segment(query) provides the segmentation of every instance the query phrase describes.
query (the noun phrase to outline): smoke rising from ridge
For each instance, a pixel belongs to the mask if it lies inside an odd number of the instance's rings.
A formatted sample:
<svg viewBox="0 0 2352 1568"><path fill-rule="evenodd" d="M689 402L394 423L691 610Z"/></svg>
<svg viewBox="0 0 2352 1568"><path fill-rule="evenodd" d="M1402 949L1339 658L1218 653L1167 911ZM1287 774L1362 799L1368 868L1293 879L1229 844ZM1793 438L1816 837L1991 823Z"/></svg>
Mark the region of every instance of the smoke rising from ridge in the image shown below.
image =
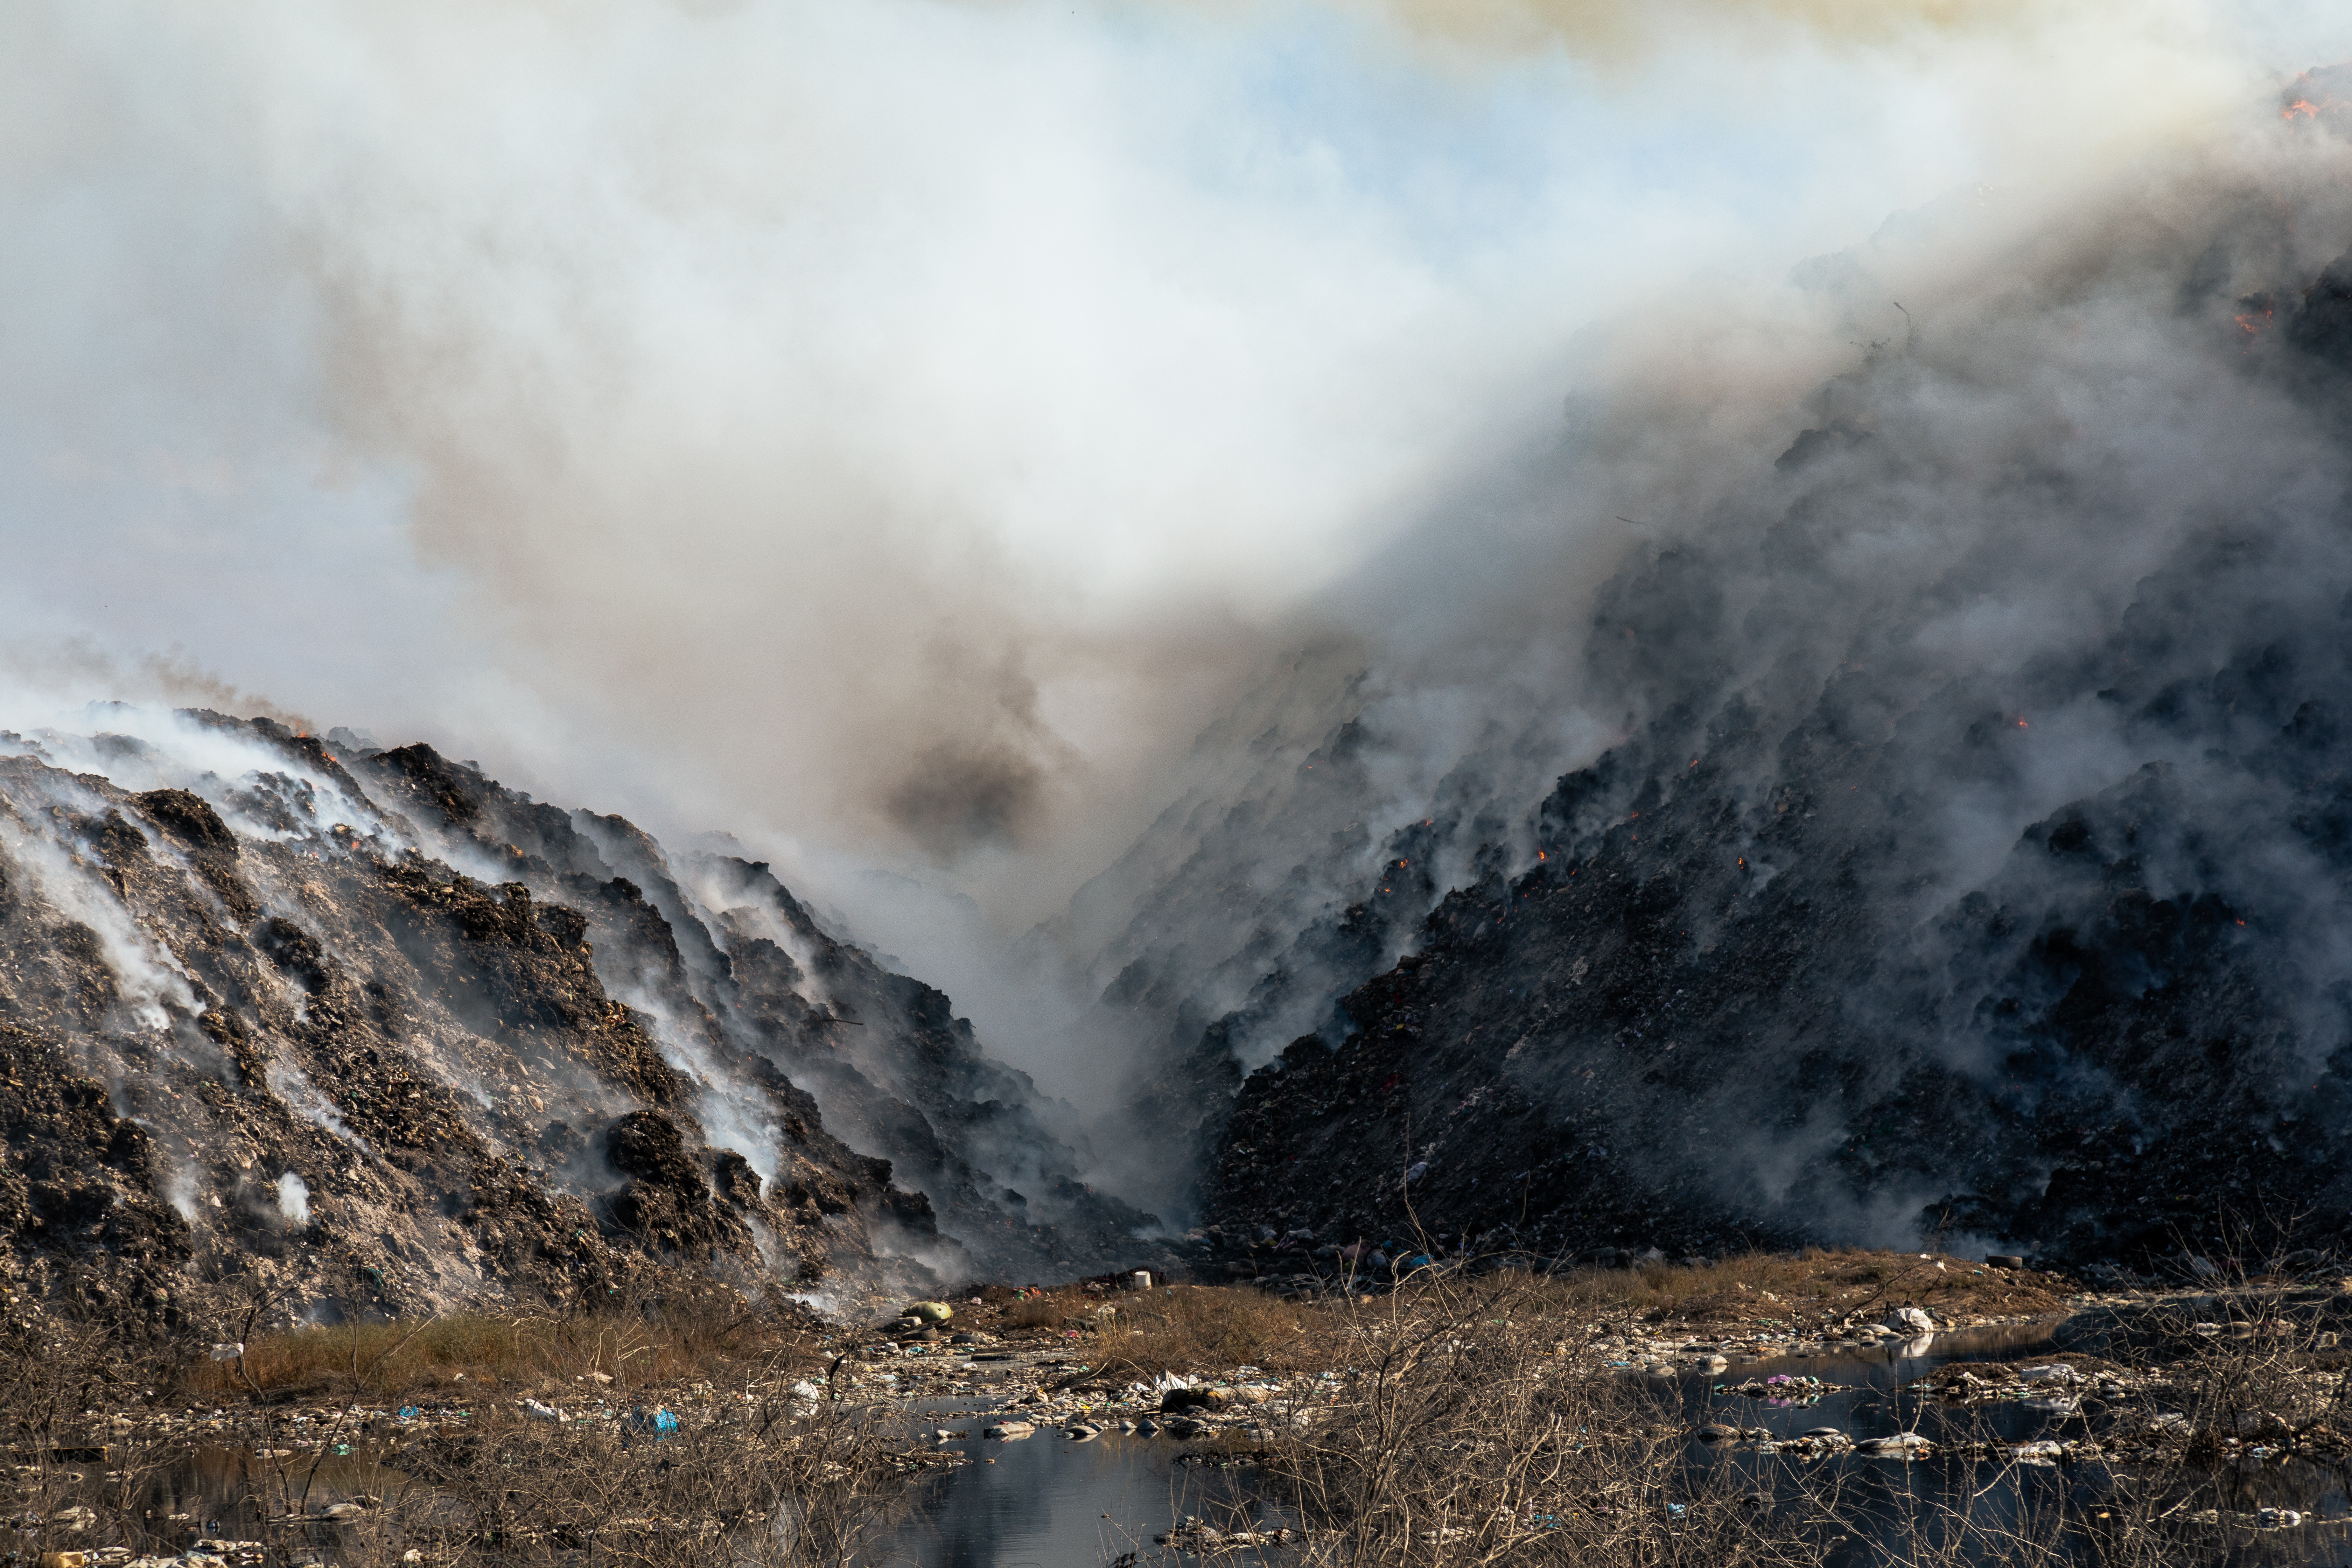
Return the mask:
<svg viewBox="0 0 2352 1568"><path fill-rule="evenodd" d="M1590 597L1628 550L1698 527L1793 435L1802 396L1905 329L1895 298L1945 332L1984 258L2075 209L2165 185L2183 159L2256 135L2273 75L2341 49L2310 16L2218 7L1273 7L650 6L264 6L227 18L142 5L21 7L8 21L0 199L19 236L0 280L26 305L0 388L22 660L59 684L229 681L312 714L490 756L500 777L674 829L726 826L812 880L981 1021L993 1048L1028 1068L1067 1058L1080 1010L1165 923L1084 948L1075 1001L994 965L1003 935L1050 913L1168 808L1250 778L1252 733L1189 744L1301 646L1360 682L1366 795L1316 820L1352 858L1283 894L1277 934L1312 923L1343 877L1361 879L1482 747L1519 800L1617 735L1624 714L1580 709ZM1865 287L1788 289L1791 264L1846 250L1894 213L1985 185L1999 200L1936 209L1941 246L1885 244ZM1221 1006L1252 994L1245 931L1201 942ZM1196 847L1179 823L1127 868L1147 884ZM979 904L976 916L862 878L877 863ZM1325 744L1324 715L1305 700L1276 753ZM1432 850L1438 883L1472 873L1475 835ZM2000 643L2000 626L1955 623L1954 658ZM100 673L60 672L49 649L79 636Z"/></svg>
<svg viewBox="0 0 2352 1568"><path fill-rule="evenodd" d="M14 505L100 513L161 494L298 624L282 640L173 616L193 658L319 668L299 704L479 731L505 722L527 754L599 746L620 729L691 749L723 783L689 808L769 805L777 826L835 821L855 837L901 826L936 854L976 838L1037 844L1036 820L1125 790L1170 732L1187 733L1269 626L1463 474L1539 428L1566 336L1596 315L1759 238L1804 255L2006 157L1997 137L1921 162L1940 120L1977 133L2032 92L2029 53L2055 47L2078 85L2037 132L2129 144L2205 111L2239 76L2190 56L2180 20L2134 31L2104 13L1973 31L1944 68L1914 51L1838 61L1794 26L1761 58L1681 50L1603 90L1556 53L1433 77L1377 25L1312 10L1242 18L1144 10L1112 19L901 5L862 9L591 7L560 22L530 7L268 8L234 22L132 7L20 12L10 197L34 237L16 290L88 329L16 356L56 411L25 420L25 466L50 472ZM432 703L369 674L355 645L431 669ZM982 759L976 809L958 804L950 758ZM1834 115L1795 105L1832 83L1844 94Z"/></svg>

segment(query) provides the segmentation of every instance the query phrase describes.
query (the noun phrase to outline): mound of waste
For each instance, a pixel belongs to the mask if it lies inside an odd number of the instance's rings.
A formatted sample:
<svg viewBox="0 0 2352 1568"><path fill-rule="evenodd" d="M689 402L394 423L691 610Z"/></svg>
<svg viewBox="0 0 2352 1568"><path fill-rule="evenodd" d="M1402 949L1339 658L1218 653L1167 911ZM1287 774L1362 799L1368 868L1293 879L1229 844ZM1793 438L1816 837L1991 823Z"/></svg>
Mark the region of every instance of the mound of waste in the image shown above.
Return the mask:
<svg viewBox="0 0 2352 1568"><path fill-rule="evenodd" d="M387 751L341 731L326 739L209 712L95 709L90 733L0 734L0 1257L41 1295L159 1330L182 1328L202 1289L227 1283L278 1318L415 1314L498 1298L593 1304L688 1281L802 1290L831 1279L936 1291L939 1272L1054 1274L1136 1261L1138 1214L1077 1183L1078 1156L1047 1123L1061 1113L1024 1077L990 1059L942 994L889 968L756 864L725 853L673 854L623 819L540 804L419 744ZM1015 1157L1024 1192L992 1173Z"/></svg>

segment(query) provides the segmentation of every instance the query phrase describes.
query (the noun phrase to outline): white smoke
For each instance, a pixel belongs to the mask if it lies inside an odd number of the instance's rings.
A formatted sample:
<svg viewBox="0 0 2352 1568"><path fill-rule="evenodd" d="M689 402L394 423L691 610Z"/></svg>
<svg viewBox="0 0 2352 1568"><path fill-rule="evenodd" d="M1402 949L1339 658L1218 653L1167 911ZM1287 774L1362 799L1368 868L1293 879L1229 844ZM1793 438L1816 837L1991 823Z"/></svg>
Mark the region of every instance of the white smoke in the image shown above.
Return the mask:
<svg viewBox="0 0 2352 1568"><path fill-rule="evenodd" d="M196 1203L199 1177L199 1173L192 1163L183 1159L174 1168L166 1182L164 1195L180 1217L193 1226L199 1223L199 1213Z"/></svg>
<svg viewBox="0 0 2352 1568"><path fill-rule="evenodd" d="M58 914L92 932L129 1019L148 1031L168 1029L173 1010L185 1018L199 1011L178 958L142 928L120 894L93 868L100 858L86 846L72 853L45 833L18 820L12 803L0 802L0 847ZM70 790L54 805L79 815L101 816L113 807L102 799Z"/></svg>
<svg viewBox="0 0 2352 1568"><path fill-rule="evenodd" d="M303 1226L310 1223L309 1188L299 1174L289 1171L281 1174L275 1185L278 1207L281 1215L289 1226Z"/></svg>
<svg viewBox="0 0 2352 1568"><path fill-rule="evenodd" d="M1161 769L1267 627L1549 419L1574 332L1701 277L1777 270L1952 186L2019 175L2057 189L2095 179L2241 99L2263 47L2318 47L2309 19L2218 6L1927 7L1806 26L1774 6L1546 9L1474 41L1444 5L1243 7L677 6L609 0L558 16L530 6L16 7L5 50L10 296L37 303L6 372L12 513L51 522L18 543L22 648L54 668L105 661L105 684L163 685L183 664L139 665L172 646L306 708L460 745L541 794L603 799L659 827L768 824L872 858L964 853L961 888L1017 925L1054 907L1167 798Z"/></svg>
<svg viewBox="0 0 2352 1568"><path fill-rule="evenodd" d="M310 1081L299 1066L280 1055L273 1058L265 1072L269 1090L304 1120L326 1131L362 1155L373 1156L365 1140L348 1126L334 1101Z"/></svg>

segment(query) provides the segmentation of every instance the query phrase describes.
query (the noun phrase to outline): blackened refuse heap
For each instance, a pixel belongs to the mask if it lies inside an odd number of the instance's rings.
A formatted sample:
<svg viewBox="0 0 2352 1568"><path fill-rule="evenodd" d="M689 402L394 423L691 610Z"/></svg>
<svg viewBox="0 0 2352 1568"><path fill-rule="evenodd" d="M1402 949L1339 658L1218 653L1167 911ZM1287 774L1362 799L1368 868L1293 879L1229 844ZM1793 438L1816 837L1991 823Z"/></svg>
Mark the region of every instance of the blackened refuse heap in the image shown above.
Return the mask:
<svg viewBox="0 0 2352 1568"><path fill-rule="evenodd" d="M2201 201L2206 226L2106 235L1942 333L1882 346L1812 403L1837 416L1805 429L1701 527L1639 547L1600 594L1583 653L1588 701L1626 716L1616 739L1539 800L1485 806L1520 835L1479 828L1466 879L1424 885L1425 844L1464 835L1467 811L1437 804L1337 911L1269 955L1266 988L1320 965L1345 977L1327 1024L1251 1073L1206 1126L1205 1215L1222 1234L1573 1258L1914 1236L2161 1274L2313 1248L2352 1251L2352 260L2343 212L2237 195ZM1224 1045L1256 1023L1244 1006L1168 1059L1160 1083L1244 1077ZM2163 410L2062 357L2097 358L2102 332L2165 391ZM1397 926L1410 934L1366 965L1348 935Z"/></svg>

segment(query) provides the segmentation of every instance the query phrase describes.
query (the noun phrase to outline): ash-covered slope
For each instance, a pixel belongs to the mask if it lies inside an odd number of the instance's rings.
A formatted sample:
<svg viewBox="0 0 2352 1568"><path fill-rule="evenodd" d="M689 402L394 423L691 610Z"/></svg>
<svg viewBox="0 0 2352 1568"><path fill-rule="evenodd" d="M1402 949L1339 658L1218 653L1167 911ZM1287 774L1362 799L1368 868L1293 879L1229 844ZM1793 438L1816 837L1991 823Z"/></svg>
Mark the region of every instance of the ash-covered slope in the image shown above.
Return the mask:
<svg viewBox="0 0 2352 1568"><path fill-rule="evenodd" d="M0 736L0 1232L17 1258L89 1302L169 1325L214 1283L273 1292L289 1311L398 1313L497 1296L589 1300L677 1271L757 1289L831 1280L919 1286L989 1271L1039 1277L1109 1267L1144 1250L1129 1234L1145 1218L1078 1185L1075 1156L1038 1119L1051 1111L1026 1079L989 1060L943 997L825 929L762 866L716 854L675 858L625 821L539 805L418 745L390 751L291 733L269 721L121 710L95 712L99 733Z"/></svg>
<svg viewBox="0 0 2352 1568"><path fill-rule="evenodd" d="M1599 593L1570 701L1614 724L1616 740L1544 797L1519 800L1466 878L1393 840L1391 873L1325 925L1374 932L1418 925L1417 952L1347 993L1329 1023L1242 1086L1210 1173L1209 1215L1228 1231L1402 1240L1415 1225L1452 1244L1523 1245L1552 1253L1948 1233L2091 1262L2224 1247L2237 1229L2352 1247L2352 229L2337 191L2343 147L2316 140L2283 154L2278 182L2161 189L2019 240L1999 266L1914 306L1921 323L1816 394L1777 451L1729 476L1708 513L1638 551ZM1813 285L1862 293L1882 286L1853 258L1810 270ZM1465 815L1433 796L1426 832L1460 844Z"/></svg>

